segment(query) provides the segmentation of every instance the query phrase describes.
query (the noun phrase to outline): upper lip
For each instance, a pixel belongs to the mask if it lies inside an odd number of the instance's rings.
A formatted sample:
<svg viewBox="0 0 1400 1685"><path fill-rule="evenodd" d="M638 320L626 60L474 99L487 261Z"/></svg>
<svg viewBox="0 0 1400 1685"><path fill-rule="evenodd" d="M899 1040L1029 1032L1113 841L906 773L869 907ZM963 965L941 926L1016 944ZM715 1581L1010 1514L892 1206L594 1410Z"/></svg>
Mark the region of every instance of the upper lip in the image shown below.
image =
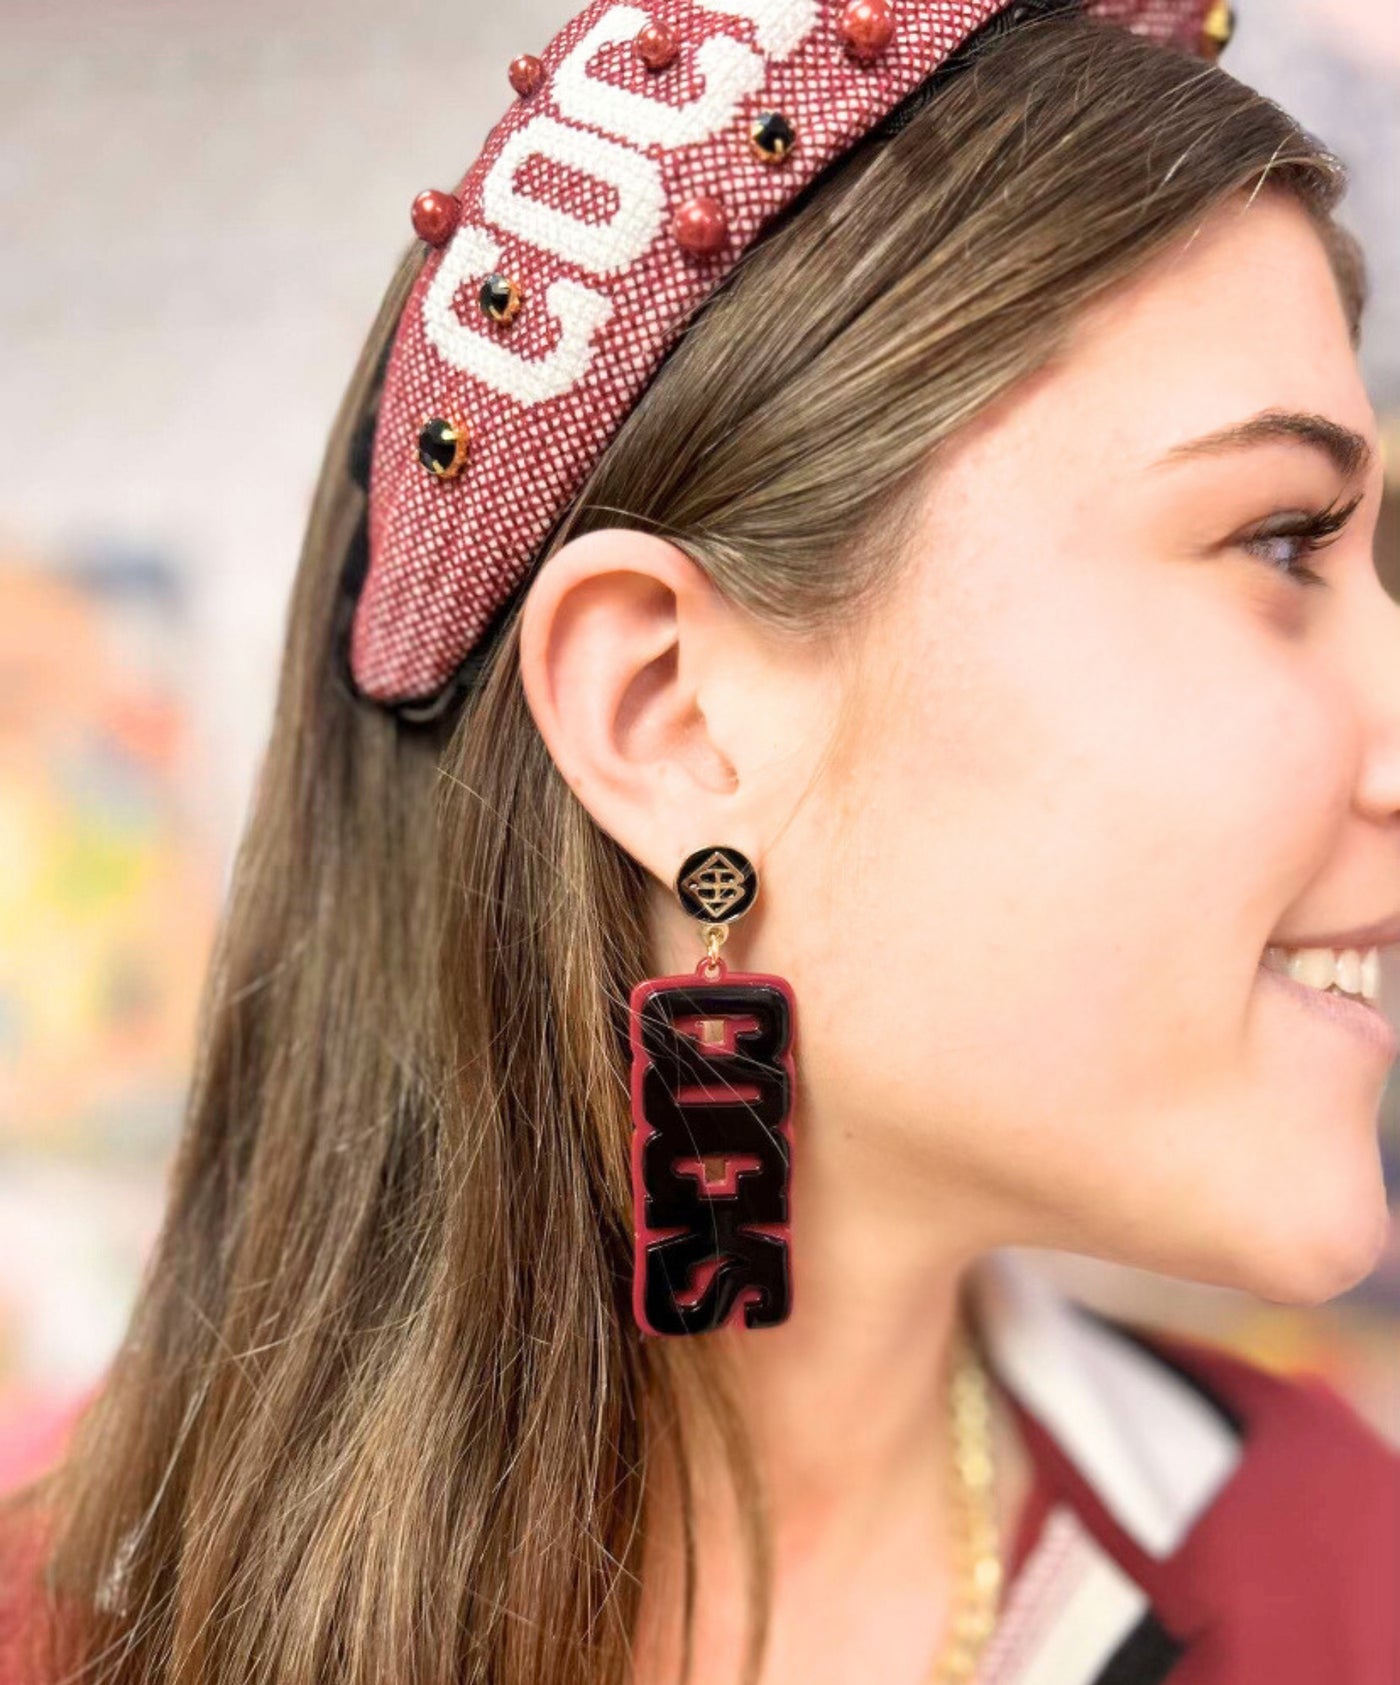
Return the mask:
<svg viewBox="0 0 1400 1685"><path fill-rule="evenodd" d="M1301 935L1277 936L1271 938L1268 946L1294 949L1307 948L1321 948L1365 950L1400 943L1400 914L1386 919L1348 930Z"/></svg>

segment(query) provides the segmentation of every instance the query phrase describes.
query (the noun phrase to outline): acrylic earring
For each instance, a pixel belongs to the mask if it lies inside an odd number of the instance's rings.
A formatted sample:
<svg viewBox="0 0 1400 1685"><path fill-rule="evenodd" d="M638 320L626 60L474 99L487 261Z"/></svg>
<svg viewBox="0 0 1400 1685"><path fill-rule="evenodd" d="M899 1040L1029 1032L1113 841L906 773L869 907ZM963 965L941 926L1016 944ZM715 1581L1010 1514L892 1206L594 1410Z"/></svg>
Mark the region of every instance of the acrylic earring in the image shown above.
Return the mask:
<svg viewBox="0 0 1400 1685"><path fill-rule="evenodd" d="M698 1334L732 1324L755 1329L786 1321L792 1305L790 1210L791 1118L794 1085L795 1007L790 984L778 975L731 972L719 954L731 924L751 908L758 891L758 876L749 859L734 847L711 845L688 855L673 883L683 909L702 923L706 952L692 973L643 980L630 991L630 1024L634 1249L633 1310L637 1325L647 1334Z"/></svg>

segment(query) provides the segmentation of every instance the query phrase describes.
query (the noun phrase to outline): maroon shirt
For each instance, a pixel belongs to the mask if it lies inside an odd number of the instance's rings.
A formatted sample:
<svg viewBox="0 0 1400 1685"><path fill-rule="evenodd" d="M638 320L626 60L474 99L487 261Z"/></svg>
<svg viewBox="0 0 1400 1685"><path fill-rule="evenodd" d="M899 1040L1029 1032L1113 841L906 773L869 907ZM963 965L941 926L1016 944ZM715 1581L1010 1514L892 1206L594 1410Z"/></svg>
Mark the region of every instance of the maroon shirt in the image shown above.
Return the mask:
<svg viewBox="0 0 1400 1685"><path fill-rule="evenodd" d="M1320 1376L1275 1374L1218 1345L1108 1317L1059 1293L1013 1255L992 1255L980 1305L997 1383L1010 1402L1034 1466L1033 1487L1021 1519L1001 1623L984 1659L984 1685L1390 1685L1400 1685L1400 1455Z"/></svg>

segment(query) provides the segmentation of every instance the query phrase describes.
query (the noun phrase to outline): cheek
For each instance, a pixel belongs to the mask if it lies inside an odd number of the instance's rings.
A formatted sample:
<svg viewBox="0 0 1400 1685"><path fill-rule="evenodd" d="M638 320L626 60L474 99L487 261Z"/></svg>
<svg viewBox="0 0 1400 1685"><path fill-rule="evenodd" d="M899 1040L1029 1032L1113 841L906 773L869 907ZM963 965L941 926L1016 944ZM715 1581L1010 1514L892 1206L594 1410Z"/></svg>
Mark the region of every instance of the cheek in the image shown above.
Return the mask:
<svg viewBox="0 0 1400 1685"><path fill-rule="evenodd" d="M1350 812L1359 768L1360 745L1355 712L1340 686L1320 670L1287 653L1281 660L1259 663L1251 684L1237 685L1228 731L1243 773L1234 805L1240 821L1220 843L1235 850L1224 864L1235 883L1247 933L1262 946L1314 880L1335 863Z"/></svg>
<svg viewBox="0 0 1400 1685"><path fill-rule="evenodd" d="M1073 982L1104 1023L1134 1019L1134 1044L1149 1059L1169 1037L1215 1027L1199 1045L1215 1040L1228 1016L1238 1027L1263 943L1311 878L1335 855L1356 777L1358 745L1354 710L1334 674L1298 641L1285 639L1227 591L1228 582L1183 569L1136 569L1129 564L1073 594L1056 615L1015 621L992 679L1000 704L977 711L991 726L978 736L981 765L996 769L977 821L1000 842L991 857L1005 870L1004 902L1020 920L1027 981L1048 968Z"/></svg>
<svg viewBox="0 0 1400 1685"><path fill-rule="evenodd" d="M862 1114L960 1151L1021 1155L1050 1177L1078 1175L1087 1146L1131 1139L1133 1110L1177 1113L1239 1081L1244 1020L1262 945L1303 887L1323 866L1347 805L1355 751L1343 695L1304 655L1204 580L1167 576L1156 590L1126 567L1119 587L1076 588L1072 569L1053 602L1008 588L984 613L956 616L957 638L915 627L909 667L892 671L863 748L832 793L824 868L835 887L811 1000L832 1047L860 1048L848 1077L862 1088Z"/></svg>

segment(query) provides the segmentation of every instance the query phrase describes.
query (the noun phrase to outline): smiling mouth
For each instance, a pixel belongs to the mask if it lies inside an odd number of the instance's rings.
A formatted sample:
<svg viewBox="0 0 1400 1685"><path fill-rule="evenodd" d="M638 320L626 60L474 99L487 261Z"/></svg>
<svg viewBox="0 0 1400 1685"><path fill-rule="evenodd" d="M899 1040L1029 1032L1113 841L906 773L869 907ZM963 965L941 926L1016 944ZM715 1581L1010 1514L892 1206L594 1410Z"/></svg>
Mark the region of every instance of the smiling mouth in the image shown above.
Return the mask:
<svg viewBox="0 0 1400 1685"><path fill-rule="evenodd" d="M1271 945L1265 948L1261 966L1321 993L1337 995L1378 1008L1380 1004L1380 956L1378 948L1356 949L1306 948L1292 949Z"/></svg>
<svg viewBox="0 0 1400 1685"><path fill-rule="evenodd" d="M1400 1048L1400 1036L1376 1002L1361 994L1354 994L1337 984L1335 978L1325 983L1311 983L1293 974L1286 952L1275 951L1273 958L1268 950L1257 968L1260 974L1300 1003L1309 1011L1353 1032L1392 1062ZM1376 982L1373 970L1368 972L1367 984ZM1280 963L1279 952L1286 963Z"/></svg>

